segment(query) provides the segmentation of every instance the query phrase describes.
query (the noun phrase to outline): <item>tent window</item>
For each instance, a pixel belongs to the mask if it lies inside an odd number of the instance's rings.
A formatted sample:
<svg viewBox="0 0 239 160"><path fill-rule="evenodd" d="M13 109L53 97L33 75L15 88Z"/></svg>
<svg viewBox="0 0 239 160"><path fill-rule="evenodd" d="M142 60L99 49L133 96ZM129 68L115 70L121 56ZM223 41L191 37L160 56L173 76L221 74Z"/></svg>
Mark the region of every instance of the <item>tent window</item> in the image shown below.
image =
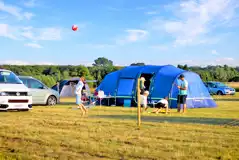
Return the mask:
<svg viewBox="0 0 239 160"><path fill-rule="evenodd" d="M132 90L134 90L134 84L135 80L133 79L120 79L118 87L118 90L117 95L120 96L131 96L132 94Z"/></svg>
<svg viewBox="0 0 239 160"><path fill-rule="evenodd" d="M148 90L149 91L151 83L151 80L153 76L153 74L141 74L140 78L141 77L144 77L145 79L146 80L144 86L145 84L145 90Z"/></svg>

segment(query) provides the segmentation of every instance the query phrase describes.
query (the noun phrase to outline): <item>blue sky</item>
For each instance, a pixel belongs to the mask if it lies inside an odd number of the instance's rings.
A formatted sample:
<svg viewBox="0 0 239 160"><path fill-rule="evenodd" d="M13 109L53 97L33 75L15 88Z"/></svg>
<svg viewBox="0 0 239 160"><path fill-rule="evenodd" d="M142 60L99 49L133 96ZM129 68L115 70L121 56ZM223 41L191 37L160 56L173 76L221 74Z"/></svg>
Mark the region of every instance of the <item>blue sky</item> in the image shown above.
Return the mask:
<svg viewBox="0 0 239 160"><path fill-rule="evenodd" d="M234 66L239 64L239 28L239 0L233 0L159 0L102 0L98 1L94 0L73 0L69 1L63 0L0 0L0 22L1 64L52 64L91 65L96 58L101 57L105 57L112 60L115 65L128 65L135 62L143 62L156 65L169 64L207 65L226 64ZM76 32L72 32L71 27L75 23L80 29Z"/></svg>

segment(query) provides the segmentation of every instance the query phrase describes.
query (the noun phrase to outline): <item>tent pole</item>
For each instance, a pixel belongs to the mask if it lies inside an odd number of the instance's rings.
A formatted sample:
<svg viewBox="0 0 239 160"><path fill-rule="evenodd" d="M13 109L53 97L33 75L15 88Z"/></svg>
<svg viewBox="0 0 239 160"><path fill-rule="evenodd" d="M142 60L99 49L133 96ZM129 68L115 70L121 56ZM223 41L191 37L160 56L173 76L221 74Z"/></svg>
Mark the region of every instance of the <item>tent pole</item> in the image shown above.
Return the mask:
<svg viewBox="0 0 239 160"><path fill-rule="evenodd" d="M171 89L169 95L169 104L171 110L172 108L171 109L172 99L172 92L174 85L174 81L171 87Z"/></svg>
<svg viewBox="0 0 239 160"><path fill-rule="evenodd" d="M115 107L116 105L116 96L117 90L115 90L115 95L114 93L115 97Z"/></svg>
<svg viewBox="0 0 239 160"><path fill-rule="evenodd" d="M137 102L138 108L138 112L137 116L138 118L138 127L140 127L141 123L141 111L140 98L141 98L140 95L140 78L138 78L137 89L137 98L138 104Z"/></svg>

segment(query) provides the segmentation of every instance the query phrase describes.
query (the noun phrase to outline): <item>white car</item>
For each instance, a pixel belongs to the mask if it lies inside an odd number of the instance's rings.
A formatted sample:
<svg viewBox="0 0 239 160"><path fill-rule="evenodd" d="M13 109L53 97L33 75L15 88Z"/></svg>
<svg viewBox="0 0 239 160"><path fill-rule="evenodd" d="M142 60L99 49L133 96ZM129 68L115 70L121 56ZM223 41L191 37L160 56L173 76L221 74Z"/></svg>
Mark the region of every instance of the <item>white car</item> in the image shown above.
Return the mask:
<svg viewBox="0 0 239 160"><path fill-rule="evenodd" d="M18 78L22 81L25 86L29 88L29 91L32 96L32 101L33 105L38 105L40 104L52 106L57 105L55 104L59 103L60 97L59 93L56 91L47 87L47 86L40 81L32 77L26 76L18 76Z"/></svg>
<svg viewBox="0 0 239 160"><path fill-rule="evenodd" d="M18 110L27 111L32 108L32 97L33 96L29 95L29 90L16 75L12 72L8 70L0 69L0 110L3 111L14 110Z"/></svg>

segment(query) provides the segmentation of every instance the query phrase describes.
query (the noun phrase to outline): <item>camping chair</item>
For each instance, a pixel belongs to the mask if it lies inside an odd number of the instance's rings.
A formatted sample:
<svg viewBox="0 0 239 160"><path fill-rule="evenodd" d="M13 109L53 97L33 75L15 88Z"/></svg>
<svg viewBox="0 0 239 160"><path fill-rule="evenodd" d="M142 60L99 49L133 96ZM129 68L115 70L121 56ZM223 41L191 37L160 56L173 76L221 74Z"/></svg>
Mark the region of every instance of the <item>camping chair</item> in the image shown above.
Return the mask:
<svg viewBox="0 0 239 160"><path fill-rule="evenodd" d="M95 106L95 105L97 101L97 97L96 97L91 93L89 89L86 89L82 94L82 98L81 99L84 105L87 106L91 107Z"/></svg>
<svg viewBox="0 0 239 160"><path fill-rule="evenodd" d="M87 95L83 94L82 97L82 102L85 106L89 108L94 107L97 101L97 100L94 96L93 97L91 93L91 95Z"/></svg>
<svg viewBox="0 0 239 160"><path fill-rule="evenodd" d="M98 92L97 98L98 98L100 102L100 107L101 105L102 99L103 99L107 96L103 93L105 92L101 90Z"/></svg>
<svg viewBox="0 0 239 160"><path fill-rule="evenodd" d="M109 95L110 96L105 95L104 91L100 90L99 90L97 94L92 95L93 99L95 99L95 102L99 102L99 105L102 106L102 100L104 99L108 99L108 106L109 104L109 99L113 97Z"/></svg>

